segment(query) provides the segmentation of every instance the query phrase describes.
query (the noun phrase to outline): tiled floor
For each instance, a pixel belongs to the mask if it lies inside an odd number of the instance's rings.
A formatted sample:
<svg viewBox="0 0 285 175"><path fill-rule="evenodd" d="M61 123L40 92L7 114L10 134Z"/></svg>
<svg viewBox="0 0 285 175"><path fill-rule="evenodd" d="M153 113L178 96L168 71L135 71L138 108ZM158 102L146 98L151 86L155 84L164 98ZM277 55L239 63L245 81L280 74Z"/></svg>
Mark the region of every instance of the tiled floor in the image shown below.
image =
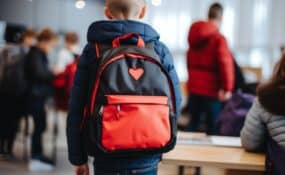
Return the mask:
<svg viewBox="0 0 285 175"><path fill-rule="evenodd" d="M47 173L41 172L33 172L35 173L29 172L27 163L23 162L0 162L0 175L72 175L72 167L71 167L66 160L66 152L64 151L60 151L59 153L59 157L55 171Z"/></svg>

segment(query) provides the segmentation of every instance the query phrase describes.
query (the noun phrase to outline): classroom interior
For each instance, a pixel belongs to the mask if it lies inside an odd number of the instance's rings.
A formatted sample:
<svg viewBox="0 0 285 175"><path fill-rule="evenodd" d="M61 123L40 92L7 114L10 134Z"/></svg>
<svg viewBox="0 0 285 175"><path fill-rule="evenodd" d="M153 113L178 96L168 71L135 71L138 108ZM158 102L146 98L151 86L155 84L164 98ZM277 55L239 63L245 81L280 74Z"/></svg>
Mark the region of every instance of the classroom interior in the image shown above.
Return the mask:
<svg viewBox="0 0 285 175"><path fill-rule="evenodd" d="M160 33L161 39L170 49L174 59L174 63L179 77L183 99L182 107L186 105L188 95L186 86L188 78L186 59L187 52L189 45L187 40L189 29L192 23L198 20L206 20L209 6L216 1L224 5L224 15L221 30L227 41L234 58L243 72L247 83L262 82L270 78L275 64L281 57L280 48L285 45L285 14L284 10L285 4L284 0L187 0L147 0L147 15L142 21L151 25ZM239 137L208 136L202 132L195 133L179 131L176 149L164 155L158 169L158 175L259 175L263 174L265 163L265 153L248 153L241 146L241 141ZM46 27L53 29L59 35L59 43L55 51L49 57L51 66L55 61L57 52L63 47L64 32L74 31L79 35L81 49L86 43L86 35L88 27L92 22L106 19L103 14L104 0L0 0L0 48L5 45L4 33L7 25L20 25L39 30ZM10 161L0 161L0 175L70 175L74 172L67 158L66 127L66 112L60 113L55 111L50 100L46 106L48 126L44 135L44 146L46 155L51 155L55 142L57 162L54 172L32 172L28 171L29 150L31 146L31 137L33 130L33 121L31 117L27 119L21 119L18 132L13 150L16 156L16 160ZM53 134L55 123L59 131L56 139ZM187 116L182 116L178 123L183 123L187 120ZM78 5L78 1L85 2ZM88 163L92 164L91 157Z"/></svg>

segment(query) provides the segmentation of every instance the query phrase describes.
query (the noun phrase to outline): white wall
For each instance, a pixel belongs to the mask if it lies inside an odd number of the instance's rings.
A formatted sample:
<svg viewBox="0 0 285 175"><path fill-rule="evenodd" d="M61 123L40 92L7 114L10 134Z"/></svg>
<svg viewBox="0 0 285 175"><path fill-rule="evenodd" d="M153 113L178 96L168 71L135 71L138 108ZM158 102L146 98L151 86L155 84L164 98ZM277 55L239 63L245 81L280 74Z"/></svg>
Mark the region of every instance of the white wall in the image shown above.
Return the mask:
<svg viewBox="0 0 285 175"><path fill-rule="evenodd" d="M185 80L187 76L185 64L185 51L188 47L187 42L187 36L190 24L195 21L201 19L206 19L207 11L210 4L217 1L223 4L225 9L224 14L224 19L222 27L222 32L226 37L240 65L259 67L263 68L263 72L265 77L269 76L272 70L273 65L280 56L279 49L280 45L285 43L285 14L284 8L285 4L285 0L178 0L164 0L162 5L158 7L150 7L150 11L148 16L147 21L153 24L153 26L159 30L162 35L161 39L168 44L178 61L175 61L179 66L180 77Z"/></svg>
<svg viewBox="0 0 285 175"><path fill-rule="evenodd" d="M34 1L26 0L0 0L0 20L16 23L24 24L30 27L40 29L46 27L50 27L58 32L71 31L75 31L79 33L81 38L81 42L83 45L86 41L86 34L88 26L94 21L99 19L103 19L102 8L101 3L94 1L88 0L85 8L81 10L76 9L74 5L75 0L32 0Z"/></svg>

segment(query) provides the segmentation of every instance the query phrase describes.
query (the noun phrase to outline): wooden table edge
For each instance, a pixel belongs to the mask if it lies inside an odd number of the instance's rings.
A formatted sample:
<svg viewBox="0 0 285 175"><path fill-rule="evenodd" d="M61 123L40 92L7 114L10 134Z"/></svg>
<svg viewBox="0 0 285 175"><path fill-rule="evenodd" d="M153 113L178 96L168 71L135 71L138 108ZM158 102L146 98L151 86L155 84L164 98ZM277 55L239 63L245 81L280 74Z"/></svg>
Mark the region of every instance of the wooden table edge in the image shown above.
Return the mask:
<svg viewBox="0 0 285 175"><path fill-rule="evenodd" d="M184 166L203 167L215 167L224 169L241 170L260 171L264 171L265 169L264 165L253 165L241 164L229 163L215 162L197 161L181 160L177 160L173 159L163 158L162 160L162 164L170 164L180 166Z"/></svg>

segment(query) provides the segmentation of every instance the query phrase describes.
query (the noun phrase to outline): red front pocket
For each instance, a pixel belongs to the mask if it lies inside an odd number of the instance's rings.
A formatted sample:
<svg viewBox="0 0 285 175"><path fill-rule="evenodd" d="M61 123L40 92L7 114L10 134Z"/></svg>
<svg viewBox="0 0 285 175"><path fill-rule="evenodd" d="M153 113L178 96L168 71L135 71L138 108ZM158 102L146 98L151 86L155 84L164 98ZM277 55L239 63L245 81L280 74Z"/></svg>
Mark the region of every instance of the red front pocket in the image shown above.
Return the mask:
<svg viewBox="0 0 285 175"><path fill-rule="evenodd" d="M108 105L104 106L102 120L102 144L105 149L110 151L123 150L145 149L160 148L166 145L170 141L171 137L171 130L169 114L169 106L167 105L168 97L160 96L127 96L121 95L115 96L109 95L111 96L107 96Z"/></svg>

